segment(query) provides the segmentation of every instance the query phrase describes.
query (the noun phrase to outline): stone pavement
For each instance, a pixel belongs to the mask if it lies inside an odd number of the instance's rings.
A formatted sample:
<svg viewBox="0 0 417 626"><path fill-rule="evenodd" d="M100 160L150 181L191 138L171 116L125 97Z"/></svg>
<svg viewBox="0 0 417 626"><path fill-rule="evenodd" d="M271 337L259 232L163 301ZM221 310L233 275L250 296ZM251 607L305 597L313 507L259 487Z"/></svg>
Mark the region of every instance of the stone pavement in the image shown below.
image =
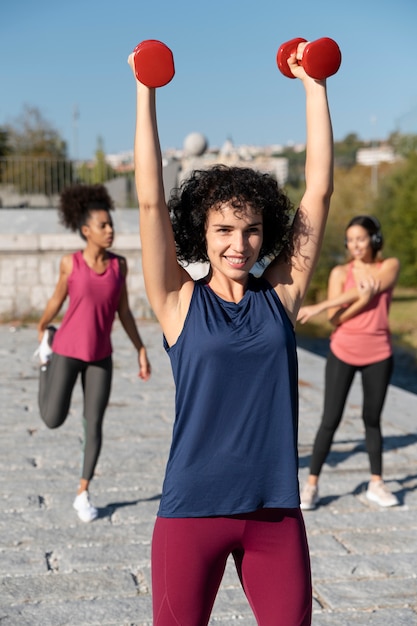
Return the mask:
<svg viewBox="0 0 417 626"><path fill-rule="evenodd" d="M153 321L139 324L153 365L153 377L147 384L138 379L135 358L127 338L116 323L113 336L115 368L112 395L105 422L103 450L91 489L93 502L99 507L99 518L89 525L79 522L72 505L80 468L81 390L77 385L68 421L57 431L48 431L37 414L37 364L30 358L37 344L35 327L0 326L0 368L2 391L0 426L0 622L2 626L151 626L150 542L171 435L174 391L168 359L163 351L160 330ZM313 626L340 625L409 626L417 623L417 473L416 396L391 386L384 412L385 478L400 500L401 506L383 511L367 502L364 496L368 472L360 414L360 388L356 382L348 402L346 413L321 479L322 506L315 511L305 513L312 563L314 594ZM300 348L300 481L306 477L311 446L321 412L324 359ZM255 622L230 561L209 624L255 626Z"/></svg>

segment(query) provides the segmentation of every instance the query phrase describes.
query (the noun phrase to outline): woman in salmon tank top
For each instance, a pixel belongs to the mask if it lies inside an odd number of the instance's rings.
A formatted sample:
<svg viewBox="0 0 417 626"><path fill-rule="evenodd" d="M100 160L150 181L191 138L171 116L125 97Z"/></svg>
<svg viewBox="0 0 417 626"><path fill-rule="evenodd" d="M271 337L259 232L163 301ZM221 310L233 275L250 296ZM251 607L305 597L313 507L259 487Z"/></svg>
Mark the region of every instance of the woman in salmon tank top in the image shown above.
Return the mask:
<svg viewBox="0 0 417 626"><path fill-rule="evenodd" d="M393 367L393 358L388 316L394 287L398 279L400 268L398 258L382 259L380 252L384 243L380 223L375 217L367 215L353 217L347 226L345 236L345 245L350 258L346 264L336 266L329 276L327 300L314 305L303 307L299 310L298 321L304 323L314 315L327 310L329 322L335 327L330 339L330 350L326 365L324 406L321 424L315 438L310 466L310 474L301 494L301 509L306 510L315 509L319 502L318 484L320 472L328 454L336 431L341 421L347 397L356 372L361 372L363 395L362 417L365 429L365 442L369 458L371 474L366 493L368 500L382 507L391 507L399 504L397 497L389 489L382 477L382 460L383 440L381 430L381 415Z"/></svg>
<svg viewBox="0 0 417 626"><path fill-rule="evenodd" d="M128 269L126 259L109 251L114 239L114 229L111 214L113 202L104 185L73 185L62 192L58 211L61 223L71 231L78 232L85 243L84 249L62 256L58 280L53 294L49 300L38 324L38 336L40 343L36 352L40 362L39 406L42 419L49 429L55 429L64 423L68 415L73 389L80 374L84 399L83 416L84 438L82 471L77 494L73 505L81 521L90 522L98 516L98 510L90 502L89 485L94 475L102 444L102 430L105 411L109 400L112 377L112 354L111 331L116 312L138 355L139 377L144 381L148 380L151 370L146 351L129 305L126 278ZM51 325L68 297L69 303L59 328Z"/></svg>

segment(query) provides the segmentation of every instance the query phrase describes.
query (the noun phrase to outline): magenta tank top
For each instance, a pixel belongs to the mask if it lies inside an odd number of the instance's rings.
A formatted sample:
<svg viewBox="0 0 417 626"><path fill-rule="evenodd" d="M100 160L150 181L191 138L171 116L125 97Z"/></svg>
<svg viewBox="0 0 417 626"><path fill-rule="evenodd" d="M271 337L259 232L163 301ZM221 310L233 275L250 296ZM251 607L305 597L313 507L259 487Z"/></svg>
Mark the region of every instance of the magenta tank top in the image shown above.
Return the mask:
<svg viewBox="0 0 417 626"><path fill-rule="evenodd" d="M118 257L109 252L109 262L104 273L98 274L91 269L84 260L82 250L73 254L73 268L68 280L69 305L62 322L54 337L53 346L53 351L58 354L90 362L101 360L112 354L111 333L114 318L119 304L121 292L125 279L120 270Z"/></svg>

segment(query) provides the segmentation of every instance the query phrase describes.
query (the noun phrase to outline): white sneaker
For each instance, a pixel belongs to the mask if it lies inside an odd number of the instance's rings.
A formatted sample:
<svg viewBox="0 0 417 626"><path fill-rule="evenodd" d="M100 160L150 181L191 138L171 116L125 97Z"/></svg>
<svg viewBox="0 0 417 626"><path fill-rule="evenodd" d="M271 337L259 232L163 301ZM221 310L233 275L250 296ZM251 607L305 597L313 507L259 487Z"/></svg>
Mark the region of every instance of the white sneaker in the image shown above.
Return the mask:
<svg viewBox="0 0 417 626"><path fill-rule="evenodd" d="M51 357L53 352L52 347L53 338L55 333L57 329L53 326L48 326L45 330L41 341L38 347L34 353L34 357L38 357L42 366L48 363Z"/></svg>
<svg viewBox="0 0 417 626"><path fill-rule="evenodd" d="M311 510L315 509L318 503L320 498L319 499L318 486L316 485L312 485L307 482L304 486L300 496L301 503L300 504L300 508L303 510Z"/></svg>
<svg viewBox="0 0 417 626"><path fill-rule="evenodd" d="M395 506L399 504L397 497L393 494L390 491L382 479L381 481L370 481L367 488L366 496L370 501L375 503L382 507L388 507Z"/></svg>
<svg viewBox="0 0 417 626"><path fill-rule="evenodd" d="M98 509L91 505L89 498L89 494L87 490L85 490L78 495L75 499L73 505L74 509L77 511L79 519L84 522L90 522L97 518L98 514Z"/></svg>

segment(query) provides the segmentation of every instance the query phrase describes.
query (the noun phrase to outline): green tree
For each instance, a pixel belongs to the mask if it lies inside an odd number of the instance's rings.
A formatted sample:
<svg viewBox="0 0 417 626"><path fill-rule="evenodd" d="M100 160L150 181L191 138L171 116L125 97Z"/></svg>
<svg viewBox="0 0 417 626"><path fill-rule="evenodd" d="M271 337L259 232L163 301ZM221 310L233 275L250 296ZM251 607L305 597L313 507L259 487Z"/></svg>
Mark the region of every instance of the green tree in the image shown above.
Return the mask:
<svg viewBox="0 0 417 626"><path fill-rule="evenodd" d="M31 157L58 158L65 159L67 156L67 147L65 141L61 138L59 134L43 116L38 108L25 105L23 109L23 113L15 120L13 124L8 126L9 142L14 155Z"/></svg>
<svg viewBox="0 0 417 626"><path fill-rule="evenodd" d="M72 181L72 166L67 157L67 147L65 142L54 128L43 116L38 108L26 105L23 109L23 113L11 124L6 127L10 155L7 160L7 176L16 186L21 193L42 193L49 195L59 193L61 189Z"/></svg>
<svg viewBox="0 0 417 626"><path fill-rule="evenodd" d="M104 148L104 144L102 138L98 137L94 161L87 163L85 162L78 167L77 173L79 180L87 184L93 184L104 183L116 176L114 169L107 163Z"/></svg>
<svg viewBox="0 0 417 626"><path fill-rule="evenodd" d="M104 143L102 138L98 137L97 143L97 147L95 155L95 162L92 171L92 183L103 183L112 178L114 178L114 171L112 167L106 162L106 157L104 149Z"/></svg>
<svg viewBox="0 0 417 626"><path fill-rule="evenodd" d="M6 172L7 164L5 158L10 152L10 148L8 142L8 134L6 130L0 127L0 184L6 180Z"/></svg>
<svg viewBox="0 0 417 626"><path fill-rule="evenodd" d="M5 157L10 153L10 150L8 134L7 130L4 128L0 127L0 158Z"/></svg>
<svg viewBox="0 0 417 626"><path fill-rule="evenodd" d="M395 167L389 176L384 179L380 187L379 196L375 204L375 213L381 221L383 229L385 243L384 248L385 253L399 258L401 263L401 270L399 284L416 287L417 280L417 152L412 152L403 162Z"/></svg>
<svg viewBox="0 0 417 626"><path fill-rule="evenodd" d="M413 134L402 134L397 132L390 135L388 142L393 148L396 153L397 154L404 157L408 157L409 156L417 151L417 135Z"/></svg>
<svg viewBox="0 0 417 626"><path fill-rule="evenodd" d="M314 302L322 298L327 290L327 284L330 271L336 264L343 263L346 258L344 244L345 227L353 215L374 213L373 205L374 201L371 182L371 171L369 167L356 165L349 169L336 167L334 178L334 192L331 200L330 211L324 237L322 250L318 264L313 276L307 297L307 301Z"/></svg>
<svg viewBox="0 0 417 626"><path fill-rule="evenodd" d="M359 148L363 147L363 143L355 133L349 133L342 141L336 142L334 146L335 158L335 162L338 167L349 168L353 167L356 163L356 155Z"/></svg>

